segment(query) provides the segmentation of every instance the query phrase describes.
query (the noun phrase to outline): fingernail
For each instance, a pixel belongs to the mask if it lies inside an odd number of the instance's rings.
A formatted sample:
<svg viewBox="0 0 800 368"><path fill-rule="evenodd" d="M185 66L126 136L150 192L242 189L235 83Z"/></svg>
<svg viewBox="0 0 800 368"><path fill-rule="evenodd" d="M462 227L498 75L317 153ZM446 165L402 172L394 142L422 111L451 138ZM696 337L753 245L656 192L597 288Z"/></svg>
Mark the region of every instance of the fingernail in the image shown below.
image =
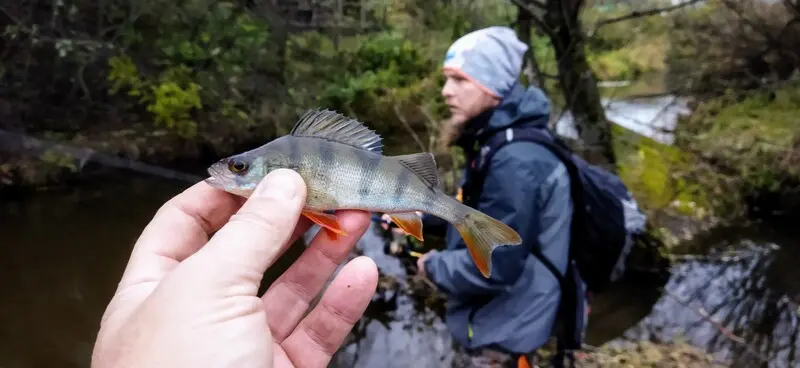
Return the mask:
<svg viewBox="0 0 800 368"><path fill-rule="evenodd" d="M264 180L256 189L254 195L259 196L267 196L284 199L293 199L297 194L297 184L295 179L291 177L292 173L281 170L268 174Z"/></svg>

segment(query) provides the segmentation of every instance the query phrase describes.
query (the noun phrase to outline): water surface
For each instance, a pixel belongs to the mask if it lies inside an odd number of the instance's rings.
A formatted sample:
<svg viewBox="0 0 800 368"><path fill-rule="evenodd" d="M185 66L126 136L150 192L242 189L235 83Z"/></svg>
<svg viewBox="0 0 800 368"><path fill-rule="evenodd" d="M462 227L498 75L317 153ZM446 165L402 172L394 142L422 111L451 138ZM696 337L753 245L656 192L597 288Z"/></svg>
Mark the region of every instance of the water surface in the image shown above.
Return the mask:
<svg viewBox="0 0 800 368"><path fill-rule="evenodd" d="M0 270L0 285L5 296L0 301L0 367L87 367L101 314L115 289L137 235L161 204L184 188L183 184L146 178L126 177L76 188L68 193L45 193L20 201L4 201L0 206ZM621 344L627 338L666 341L681 339L714 352L721 358L756 367L764 358L776 367L791 366L787 362L797 359L798 338L797 301L800 294L798 279L798 237L784 233L739 233L723 231L726 236L699 240L710 256L679 263L666 287L667 294L637 283L628 283L599 297L593 306L589 343L595 345L610 341ZM452 358L452 343L442 321L433 311L422 308L418 300L404 293L408 288L406 269L398 258L385 254L385 239L376 228L367 232L358 245L359 250L376 261L382 273L382 287L370 308L332 364L339 367L434 367L447 366Z"/></svg>

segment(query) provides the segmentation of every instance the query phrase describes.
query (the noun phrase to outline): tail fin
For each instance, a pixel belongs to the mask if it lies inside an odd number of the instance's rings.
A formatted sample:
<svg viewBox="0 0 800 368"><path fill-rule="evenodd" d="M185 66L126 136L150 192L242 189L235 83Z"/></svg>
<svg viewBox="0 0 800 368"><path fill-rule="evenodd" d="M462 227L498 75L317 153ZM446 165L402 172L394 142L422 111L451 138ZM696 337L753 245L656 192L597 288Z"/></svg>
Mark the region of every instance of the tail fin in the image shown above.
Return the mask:
<svg viewBox="0 0 800 368"><path fill-rule="evenodd" d="M517 245L521 244L521 239L518 233L514 229L503 223L479 211L470 208L468 214L460 221L454 225L463 238L476 265L484 277L488 278L491 273L491 253L495 247L505 245Z"/></svg>

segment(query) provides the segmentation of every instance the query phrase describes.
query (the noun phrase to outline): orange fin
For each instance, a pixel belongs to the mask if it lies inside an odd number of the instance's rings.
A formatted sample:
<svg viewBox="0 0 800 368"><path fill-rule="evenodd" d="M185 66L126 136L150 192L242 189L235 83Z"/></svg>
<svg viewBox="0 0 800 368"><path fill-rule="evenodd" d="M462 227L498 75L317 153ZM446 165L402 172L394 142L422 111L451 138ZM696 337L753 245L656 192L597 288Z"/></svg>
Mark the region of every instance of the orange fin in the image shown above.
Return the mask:
<svg viewBox="0 0 800 368"><path fill-rule="evenodd" d="M495 247L506 245L517 245L521 244L521 239L518 233L514 229L503 223L477 210L471 209L462 220L454 225L464 240L471 256L477 267L485 278L489 278L491 274L491 255Z"/></svg>
<svg viewBox="0 0 800 368"><path fill-rule="evenodd" d="M400 228L414 237L419 241L423 241L422 228L422 222L420 217L414 212L404 212L402 213L392 213L388 214L392 221L396 223Z"/></svg>
<svg viewBox="0 0 800 368"><path fill-rule="evenodd" d="M304 210L300 213L308 218L313 222L319 225L330 232L334 234L341 235L347 235L342 229L340 225L336 216L322 212L313 211L309 210Z"/></svg>

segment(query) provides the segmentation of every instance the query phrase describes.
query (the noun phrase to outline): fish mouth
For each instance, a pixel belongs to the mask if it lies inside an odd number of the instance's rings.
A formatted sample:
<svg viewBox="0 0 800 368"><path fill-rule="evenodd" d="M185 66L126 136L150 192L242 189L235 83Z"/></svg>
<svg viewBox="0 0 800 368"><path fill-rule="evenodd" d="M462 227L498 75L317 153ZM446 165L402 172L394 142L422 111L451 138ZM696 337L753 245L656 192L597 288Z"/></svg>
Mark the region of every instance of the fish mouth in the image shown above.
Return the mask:
<svg viewBox="0 0 800 368"><path fill-rule="evenodd" d="M218 163L210 166L207 170L209 177L204 181L209 185L215 188L224 190L225 188L222 170L220 168L220 164Z"/></svg>
<svg viewBox="0 0 800 368"><path fill-rule="evenodd" d="M224 189L222 184L218 179L213 176L212 176L205 179L204 182L210 186L217 189Z"/></svg>

